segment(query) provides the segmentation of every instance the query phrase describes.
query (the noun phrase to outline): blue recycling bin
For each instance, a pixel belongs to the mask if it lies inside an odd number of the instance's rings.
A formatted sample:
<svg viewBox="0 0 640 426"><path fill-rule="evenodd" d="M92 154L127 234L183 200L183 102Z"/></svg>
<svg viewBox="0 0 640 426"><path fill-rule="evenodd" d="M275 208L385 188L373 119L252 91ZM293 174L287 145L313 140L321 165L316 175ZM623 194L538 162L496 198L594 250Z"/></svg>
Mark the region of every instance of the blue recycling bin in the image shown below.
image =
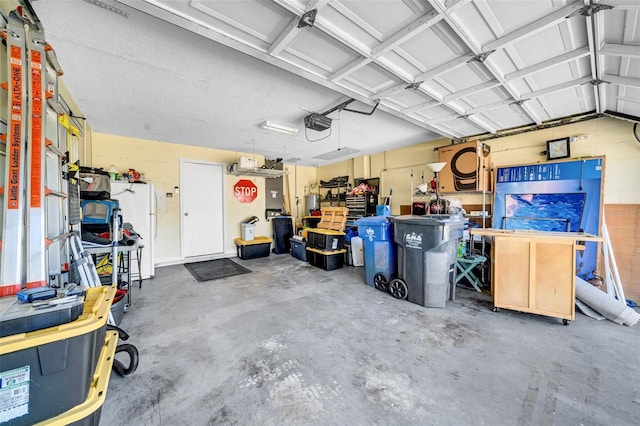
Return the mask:
<svg viewBox="0 0 640 426"><path fill-rule="evenodd" d="M382 291L388 291L388 284L395 274L396 268L396 250L393 238L393 226L389 216L371 216L360 218L357 222L358 230L358 234L363 240L365 283Z"/></svg>

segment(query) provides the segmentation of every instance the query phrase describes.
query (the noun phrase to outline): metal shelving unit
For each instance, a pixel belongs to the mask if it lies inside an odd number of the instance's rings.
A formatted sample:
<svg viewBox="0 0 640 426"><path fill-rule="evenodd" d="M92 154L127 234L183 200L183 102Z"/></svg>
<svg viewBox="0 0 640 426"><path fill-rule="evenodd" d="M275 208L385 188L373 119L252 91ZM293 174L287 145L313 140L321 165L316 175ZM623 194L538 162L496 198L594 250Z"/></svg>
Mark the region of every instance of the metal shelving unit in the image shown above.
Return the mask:
<svg viewBox="0 0 640 426"><path fill-rule="evenodd" d="M269 178L276 178L281 177L289 173L283 170L267 169L260 168L244 169L237 168L235 169L229 170L229 174L236 176L249 176Z"/></svg>

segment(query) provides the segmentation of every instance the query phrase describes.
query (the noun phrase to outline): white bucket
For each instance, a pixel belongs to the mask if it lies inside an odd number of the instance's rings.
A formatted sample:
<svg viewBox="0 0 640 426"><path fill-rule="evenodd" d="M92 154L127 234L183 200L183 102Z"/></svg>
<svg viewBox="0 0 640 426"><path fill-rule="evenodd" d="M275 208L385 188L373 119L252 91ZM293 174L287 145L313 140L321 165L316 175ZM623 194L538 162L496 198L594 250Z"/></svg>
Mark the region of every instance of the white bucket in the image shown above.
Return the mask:
<svg viewBox="0 0 640 426"><path fill-rule="evenodd" d="M245 223L241 223L241 231L242 229L241 239L246 241L250 241L254 240L255 234L255 225L253 224Z"/></svg>

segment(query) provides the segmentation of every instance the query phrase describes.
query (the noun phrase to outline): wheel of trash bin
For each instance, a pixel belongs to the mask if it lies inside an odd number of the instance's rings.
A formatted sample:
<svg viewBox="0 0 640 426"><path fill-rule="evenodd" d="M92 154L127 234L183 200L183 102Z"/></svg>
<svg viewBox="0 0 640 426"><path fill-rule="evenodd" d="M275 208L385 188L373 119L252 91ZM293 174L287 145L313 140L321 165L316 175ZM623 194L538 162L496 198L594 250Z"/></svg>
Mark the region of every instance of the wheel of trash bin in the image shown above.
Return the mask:
<svg viewBox="0 0 640 426"><path fill-rule="evenodd" d="M397 278L392 280L389 284L389 293L394 297L401 300L406 299L408 292L408 288L405 282L401 279Z"/></svg>
<svg viewBox="0 0 640 426"><path fill-rule="evenodd" d="M376 273L373 280L374 282L374 287L379 290L384 292L388 292L389 290L389 283L385 275L381 273Z"/></svg>

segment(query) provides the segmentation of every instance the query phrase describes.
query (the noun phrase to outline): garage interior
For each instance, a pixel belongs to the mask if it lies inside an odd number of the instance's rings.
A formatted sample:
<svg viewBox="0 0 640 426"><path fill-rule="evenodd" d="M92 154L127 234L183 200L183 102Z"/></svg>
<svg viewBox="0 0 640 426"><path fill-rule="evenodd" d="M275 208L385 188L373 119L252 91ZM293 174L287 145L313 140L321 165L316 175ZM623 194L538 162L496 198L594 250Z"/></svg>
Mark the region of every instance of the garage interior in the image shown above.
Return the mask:
<svg viewBox="0 0 640 426"><path fill-rule="evenodd" d="M60 303L32 302L29 319L45 306L59 306L71 283L90 284L75 320L42 329L0 336L0 421L10 424L640 424L640 387L637 374L640 256L640 3L631 0L3 0L3 134L2 325L22 293L53 288ZM75 324L99 323L92 360L79 363L70 354L91 350L69 337ZM223 263L235 269L231 276L198 278L197 267ZM42 212L35 208L34 175L43 174ZM459 174L459 155L472 152L472 176ZM39 140L46 151L44 165L30 160ZM90 215L107 205L106 222ZM14 181L22 157L24 185ZM106 181L106 196L88 185ZM74 251L76 236L82 236L81 256ZM447 246L427 243L436 234ZM15 209L13 194L28 208ZM111 330L115 322L128 336ZM436 270L445 278L431 282Z"/></svg>

